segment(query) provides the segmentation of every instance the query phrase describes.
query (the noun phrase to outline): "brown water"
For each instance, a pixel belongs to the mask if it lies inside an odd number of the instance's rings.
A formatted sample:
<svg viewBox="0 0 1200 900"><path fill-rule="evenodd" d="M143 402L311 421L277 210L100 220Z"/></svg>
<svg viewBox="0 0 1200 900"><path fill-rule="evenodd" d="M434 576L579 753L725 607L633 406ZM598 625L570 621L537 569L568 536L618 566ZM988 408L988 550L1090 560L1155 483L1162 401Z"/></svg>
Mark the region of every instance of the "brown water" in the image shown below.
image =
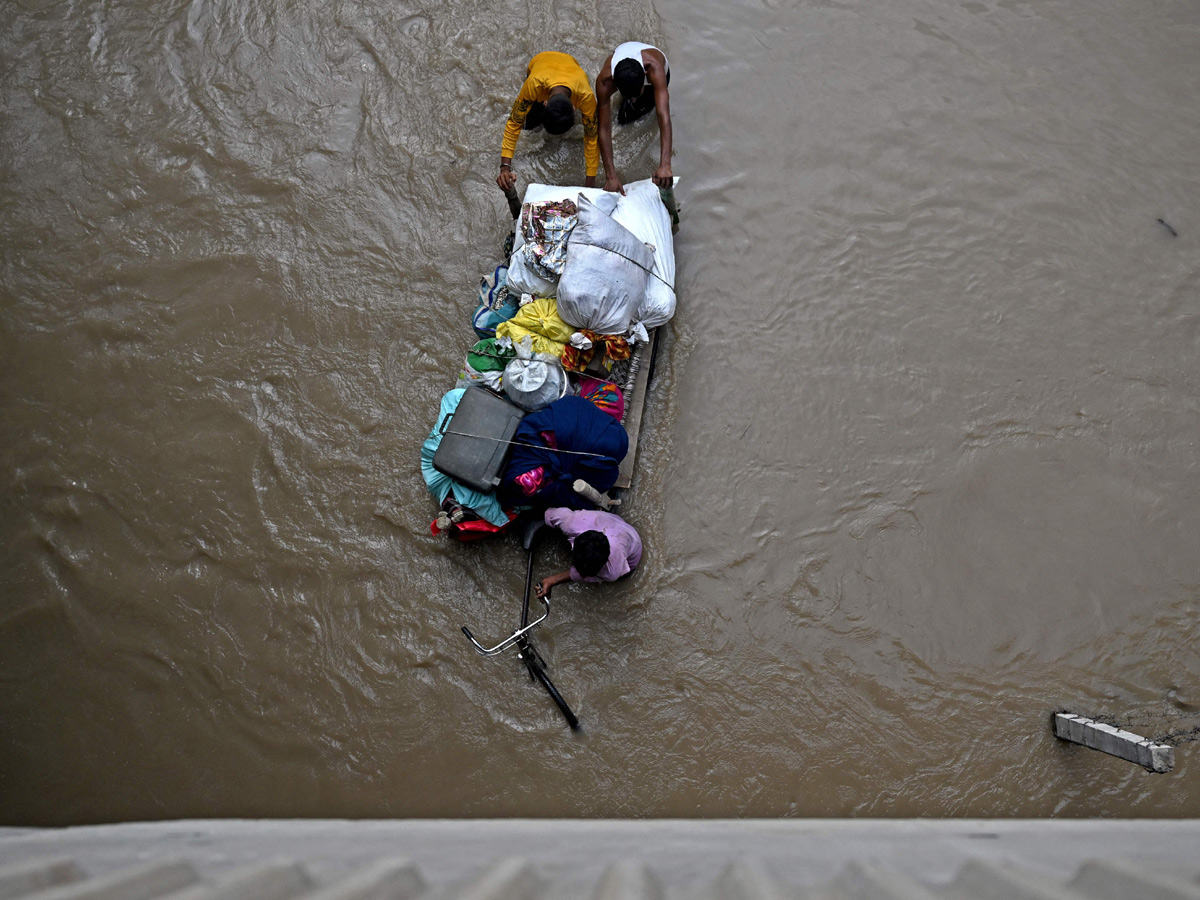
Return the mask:
<svg viewBox="0 0 1200 900"><path fill-rule="evenodd" d="M1188 0L789 2L526 0L520 3L243 0L9 2L0 21L1 262L0 819L14 824L190 816L663 815L1198 816L1200 791L1186 743L1168 777L1056 743L1047 724L1055 708L1111 715L1152 736L1200 723L1200 371L1200 115L1200 8ZM667 333L627 516L644 532L647 559L631 583L561 590L539 643L586 730L574 737L514 660L476 657L457 629L466 622L490 639L512 627L524 575L515 542L456 547L434 537L416 453L468 344L475 283L496 258L507 211L493 181L504 115L533 52L563 48L593 72L615 43L631 37L657 42L669 52L683 228L678 238L680 311ZM580 131L561 141L525 137L516 157L520 182L581 179ZM618 161L629 180L652 172L658 141L650 121L617 133ZM556 547L538 569L562 566Z"/></svg>

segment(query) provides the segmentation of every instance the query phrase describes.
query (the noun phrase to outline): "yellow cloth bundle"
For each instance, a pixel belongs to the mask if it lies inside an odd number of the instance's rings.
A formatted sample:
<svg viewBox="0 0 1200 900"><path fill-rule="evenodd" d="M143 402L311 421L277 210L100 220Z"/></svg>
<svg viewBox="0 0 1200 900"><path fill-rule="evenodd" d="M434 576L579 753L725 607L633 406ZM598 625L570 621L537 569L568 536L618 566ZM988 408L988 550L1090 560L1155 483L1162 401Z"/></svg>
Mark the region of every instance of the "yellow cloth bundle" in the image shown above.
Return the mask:
<svg viewBox="0 0 1200 900"><path fill-rule="evenodd" d="M516 344L527 335L532 336L532 350L537 353L547 353L559 358L575 330L558 315L556 299L552 298L536 298L531 302L522 306L514 316L496 327L496 338L508 337Z"/></svg>

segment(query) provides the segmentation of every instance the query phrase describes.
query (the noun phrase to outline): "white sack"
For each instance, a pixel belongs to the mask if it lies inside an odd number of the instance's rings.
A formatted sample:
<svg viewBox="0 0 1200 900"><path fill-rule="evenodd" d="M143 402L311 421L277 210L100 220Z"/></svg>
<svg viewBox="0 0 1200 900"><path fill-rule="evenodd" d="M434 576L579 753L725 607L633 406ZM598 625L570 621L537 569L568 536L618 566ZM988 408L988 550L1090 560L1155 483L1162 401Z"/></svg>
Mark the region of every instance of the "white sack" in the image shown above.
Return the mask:
<svg viewBox="0 0 1200 900"><path fill-rule="evenodd" d="M578 198L578 220L567 246L566 264L559 283L557 299L558 311L564 321L576 328L589 329L597 333L624 335L630 330L635 315L645 296L650 271L654 263L654 253L646 244L581 194Z"/></svg>
<svg viewBox="0 0 1200 900"><path fill-rule="evenodd" d="M620 197L612 217L640 239L654 246L653 274L649 277L647 291L633 319L648 329L664 324L672 318L676 309L675 278L675 265L670 215L660 198L659 189L648 179L625 185L626 194Z"/></svg>
<svg viewBox="0 0 1200 900"><path fill-rule="evenodd" d="M507 280L510 292L521 294L531 294L537 297L555 297L557 290L557 280L548 280L527 263L525 254L520 251L518 244L509 261Z"/></svg>

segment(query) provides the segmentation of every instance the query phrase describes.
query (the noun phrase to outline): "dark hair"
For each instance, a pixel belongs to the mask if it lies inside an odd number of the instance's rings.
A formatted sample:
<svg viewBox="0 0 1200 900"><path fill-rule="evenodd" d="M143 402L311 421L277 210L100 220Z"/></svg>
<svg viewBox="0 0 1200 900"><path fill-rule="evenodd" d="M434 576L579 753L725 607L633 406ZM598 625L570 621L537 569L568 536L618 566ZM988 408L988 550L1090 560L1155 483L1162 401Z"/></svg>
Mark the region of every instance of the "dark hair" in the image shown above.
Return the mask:
<svg viewBox="0 0 1200 900"><path fill-rule="evenodd" d="M581 577L595 577L601 570L607 562L610 554L610 544L607 538L601 531L590 530L582 533L575 539L572 551L572 564Z"/></svg>
<svg viewBox="0 0 1200 900"><path fill-rule="evenodd" d="M633 99L641 95L644 85L645 73L642 65L634 59L623 59L615 68L613 72L614 81L619 92L627 99Z"/></svg>
<svg viewBox="0 0 1200 900"><path fill-rule="evenodd" d="M546 132L551 135L560 135L569 130L575 123L575 110L569 98L562 94L556 94L548 99L545 106L542 122Z"/></svg>

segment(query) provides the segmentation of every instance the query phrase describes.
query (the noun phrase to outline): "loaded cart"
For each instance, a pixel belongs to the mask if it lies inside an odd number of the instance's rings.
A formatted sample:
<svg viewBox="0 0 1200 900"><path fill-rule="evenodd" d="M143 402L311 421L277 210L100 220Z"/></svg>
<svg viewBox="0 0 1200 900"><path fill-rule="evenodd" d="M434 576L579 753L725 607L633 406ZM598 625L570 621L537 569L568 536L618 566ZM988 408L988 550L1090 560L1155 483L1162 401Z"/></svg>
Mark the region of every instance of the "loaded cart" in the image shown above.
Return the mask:
<svg viewBox="0 0 1200 900"><path fill-rule="evenodd" d="M439 509L431 531L462 541L508 532L517 536L526 554L526 578L518 626L494 645L463 625L462 631L477 653L491 657L513 648L531 676L548 692L573 730L580 723L548 676L547 665L532 641L533 631L548 621L551 603L548 590L531 622L534 558L544 526L542 516L546 506L615 509L630 484L661 326L675 309L672 215L651 181L630 184L622 198L593 189L531 185L520 208L511 203L517 224L504 249L512 254L482 279L473 324L479 341L469 350L456 386L443 397L439 415L422 449L422 473Z"/></svg>

